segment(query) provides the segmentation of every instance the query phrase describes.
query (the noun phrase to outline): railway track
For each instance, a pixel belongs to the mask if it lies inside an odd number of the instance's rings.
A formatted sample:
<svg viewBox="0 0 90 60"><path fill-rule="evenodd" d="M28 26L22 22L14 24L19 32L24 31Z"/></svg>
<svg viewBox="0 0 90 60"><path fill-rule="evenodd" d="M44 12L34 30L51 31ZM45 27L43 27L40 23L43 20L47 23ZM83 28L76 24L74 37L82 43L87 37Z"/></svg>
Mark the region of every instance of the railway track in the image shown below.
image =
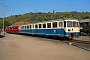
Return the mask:
<svg viewBox="0 0 90 60"><path fill-rule="evenodd" d="M90 41L86 41L78 40L72 39L74 40L63 40L63 42L68 43L66 44L72 45L85 50L90 52Z"/></svg>
<svg viewBox="0 0 90 60"><path fill-rule="evenodd" d="M68 42L77 43L86 44L90 44L90 41L86 41L78 40L72 39L74 40L62 40L65 42L70 43Z"/></svg>

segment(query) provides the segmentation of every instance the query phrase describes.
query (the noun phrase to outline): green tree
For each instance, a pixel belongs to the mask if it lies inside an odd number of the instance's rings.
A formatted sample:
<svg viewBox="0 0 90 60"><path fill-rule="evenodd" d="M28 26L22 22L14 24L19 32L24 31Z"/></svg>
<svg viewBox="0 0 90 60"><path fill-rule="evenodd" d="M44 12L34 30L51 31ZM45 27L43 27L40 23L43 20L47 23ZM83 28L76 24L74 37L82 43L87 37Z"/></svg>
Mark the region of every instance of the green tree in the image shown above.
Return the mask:
<svg viewBox="0 0 90 60"><path fill-rule="evenodd" d="M72 16L70 12L65 12L61 13L61 16L59 17L64 18L72 18Z"/></svg>
<svg viewBox="0 0 90 60"><path fill-rule="evenodd" d="M9 22L5 20L4 23L5 28L6 27L11 25L10 24Z"/></svg>
<svg viewBox="0 0 90 60"><path fill-rule="evenodd" d="M49 12L48 11L48 15L47 13L46 16L48 19L49 20L53 20L54 18L53 14Z"/></svg>
<svg viewBox="0 0 90 60"><path fill-rule="evenodd" d="M3 25L1 20L0 23L0 28L2 28L2 24Z"/></svg>
<svg viewBox="0 0 90 60"><path fill-rule="evenodd" d="M55 14L54 15L55 20L56 19L60 19L61 14L58 12Z"/></svg>
<svg viewBox="0 0 90 60"><path fill-rule="evenodd" d="M41 16L39 16L35 19L37 19L37 21L43 21L45 19Z"/></svg>
<svg viewBox="0 0 90 60"><path fill-rule="evenodd" d="M90 14L89 13L85 13L83 17L83 19L89 19L90 18Z"/></svg>

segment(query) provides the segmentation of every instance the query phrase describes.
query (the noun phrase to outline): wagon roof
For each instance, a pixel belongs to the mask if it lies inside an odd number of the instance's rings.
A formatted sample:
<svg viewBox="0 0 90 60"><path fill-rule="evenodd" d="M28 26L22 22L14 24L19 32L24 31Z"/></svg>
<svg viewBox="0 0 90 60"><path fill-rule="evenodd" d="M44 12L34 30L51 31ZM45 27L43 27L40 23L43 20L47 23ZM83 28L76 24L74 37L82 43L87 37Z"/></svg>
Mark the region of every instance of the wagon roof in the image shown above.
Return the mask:
<svg viewBox="0 0 90 60"><path fill-rule="evenodd" d="M80 20L80 23L86 22L90 22L90 19L84 19Z"/></svg>

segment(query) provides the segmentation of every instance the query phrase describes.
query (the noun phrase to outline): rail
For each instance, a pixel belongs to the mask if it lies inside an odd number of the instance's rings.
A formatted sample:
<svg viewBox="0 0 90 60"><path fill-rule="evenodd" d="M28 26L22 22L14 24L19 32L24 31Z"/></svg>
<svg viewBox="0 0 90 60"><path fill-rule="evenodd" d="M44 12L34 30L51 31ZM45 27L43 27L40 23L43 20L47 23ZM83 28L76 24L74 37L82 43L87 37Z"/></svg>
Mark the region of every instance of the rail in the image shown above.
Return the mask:
<svg viewBox="0 0 90 60"><path fill-rule="evenodd" d="M69 43L70 42L75 43L73 42L77 43L88 44L90 44L90 41L85 41L73 39L74 40L62 40L65 42Z"/></svg>

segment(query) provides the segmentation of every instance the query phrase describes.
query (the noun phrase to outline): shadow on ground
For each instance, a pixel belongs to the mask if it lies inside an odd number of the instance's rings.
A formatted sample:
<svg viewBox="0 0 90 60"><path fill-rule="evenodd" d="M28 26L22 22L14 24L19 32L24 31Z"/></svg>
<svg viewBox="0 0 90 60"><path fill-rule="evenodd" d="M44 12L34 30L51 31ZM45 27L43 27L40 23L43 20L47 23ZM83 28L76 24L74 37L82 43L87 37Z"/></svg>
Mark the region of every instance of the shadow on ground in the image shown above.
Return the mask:
<svg viewBox="0 0 90 60"><path fill-rule="evenodd" d="M6 36L0 35L0 38L2 38Z"/></svg>
<svg viewBox="0 0 90 60"><path fill-rule="evenodd" d="M28 36L37 37L50 39L57 40L62 40L60 41L67 40L73 40L71 39L70 39L63 37L51 36L46 36L38 35L26 34L21 34L19 35Z"/></svg>

